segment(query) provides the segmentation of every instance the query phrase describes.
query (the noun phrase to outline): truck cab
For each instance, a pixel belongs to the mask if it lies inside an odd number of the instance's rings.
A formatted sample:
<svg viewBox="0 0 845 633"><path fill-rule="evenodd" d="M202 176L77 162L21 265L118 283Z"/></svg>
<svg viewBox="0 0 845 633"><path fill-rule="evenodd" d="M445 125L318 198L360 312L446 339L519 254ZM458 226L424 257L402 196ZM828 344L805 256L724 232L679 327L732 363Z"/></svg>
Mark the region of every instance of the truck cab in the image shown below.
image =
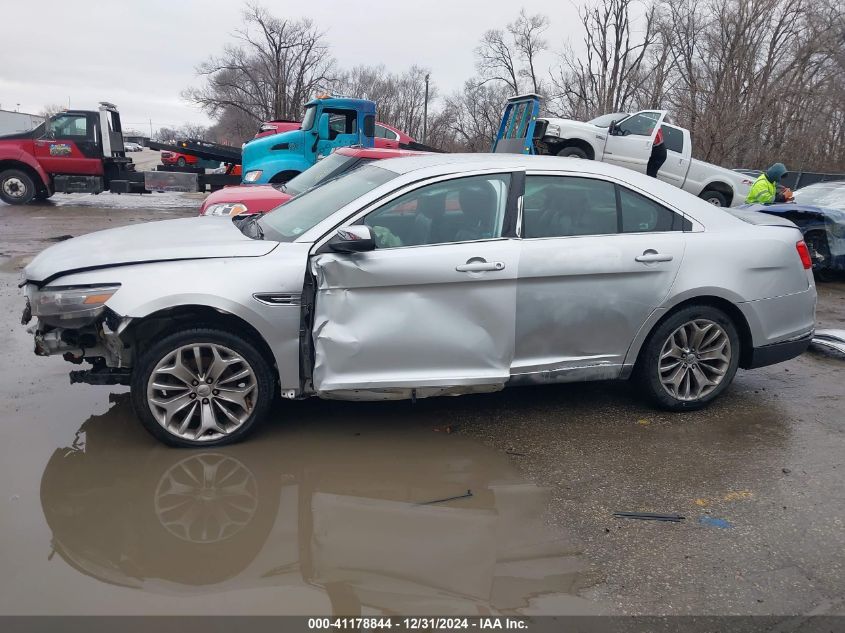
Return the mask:
<svg viewBox="0 0 845 633"><path fill-rule="evenodd" d="M133 161L125 156L119 115L115 105L103 102L97 111L67 110L58 113L30 131L0 137L0 199L10 204L24 204L34 199L46 199L56 192L76 192L99 193L107 189L110 180L123 176L131 167Z"/></svg>
<svg viewBox="0 0 845 633"><path fill-rule="evenodd" d="M299 129L254 139L244 145L242 158L243 172L243 182L249 184L284 183L316 163L319 159L328 155L336 148L355 145L369 148L374 146L376 105L372 101L345 97L321 96L307 103L302 123Z"/></svg>

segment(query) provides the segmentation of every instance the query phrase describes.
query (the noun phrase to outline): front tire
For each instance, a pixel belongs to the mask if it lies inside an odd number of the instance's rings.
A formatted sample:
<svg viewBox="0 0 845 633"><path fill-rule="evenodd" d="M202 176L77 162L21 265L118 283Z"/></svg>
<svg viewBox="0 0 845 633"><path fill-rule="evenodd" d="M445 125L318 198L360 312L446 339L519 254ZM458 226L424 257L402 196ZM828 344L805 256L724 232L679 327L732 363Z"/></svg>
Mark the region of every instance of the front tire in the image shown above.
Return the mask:
<svg viewBox="0 0 845 633"><path fill-rule="evenodd" d="M251 341L222 330L202 328L177 332L152 345L140 358L132 377L131 394L133 408L146 430L163 443L179 447L219 446L237 442L245 438L269 411L275 389L275 379L269 364Z"/></svg>
<svg viewBox="0 0 845 633"><path fill-rule="evenodd" d="M15 169L10 169L0 173L0 199L10 205L19 205L26 204L33 200L36 194L36 186L31 176L23 171Z"/></svg>
<svg viewBox="0 0 845 633"><path fill-rule="evenodd" d="M180 167L185 167L187 163L184 157L179 157L177 160L177 165Z"/></svg>
<svg viewBox="0 0 845 633"><path fill-rule="evenodd" d="M676 411L700 409L714 400L730 385L738 368L741 346L738 331L731 318L720 309L705 305L684 307L669 317L653 331L640 354L636 370L637 381L654 403L665 409Z"/></svg>
<svg viewBox="0 0 845 633"><path fill-rule="evenodd" d="M565 157L585 159L589 159L587 152L581 148L576 146L567 146L558 151L557 156L560 157Z"/></svg>

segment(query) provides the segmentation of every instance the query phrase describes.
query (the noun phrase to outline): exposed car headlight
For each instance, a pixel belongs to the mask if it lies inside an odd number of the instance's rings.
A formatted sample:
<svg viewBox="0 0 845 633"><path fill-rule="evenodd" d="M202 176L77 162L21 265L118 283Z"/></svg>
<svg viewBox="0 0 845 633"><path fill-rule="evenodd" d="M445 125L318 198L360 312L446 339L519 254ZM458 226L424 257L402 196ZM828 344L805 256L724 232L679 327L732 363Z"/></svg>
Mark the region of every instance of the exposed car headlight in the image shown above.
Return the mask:
<svg viewBox="0 0 845 633"><path fill-rule="evenodd" d="M220 203L209 206L203 215L210 216L232 216L242 214L248 212L248 207L242 203Z"/></svg>
<svg viewBox="0 0 845 633"><path fill-rule="evenodd" d="M262 170L253 170L246 173L243 178L243 181L249 183L256 182L261 176L263 172Z"/></svg>
<svg viewBox="0 0 845 633"><path fill-rule="evenodd" d="M31 286L28 293L32 315L37 317L47 324L56 327L78 328L92 322L103 312L105 304L119 289L120 284L110 284L97 286L78 287L49 287L41 289L36 289Z"/></svg>
<svg viewBox="0 0 845 633"><path fill-rule="evenodd" d="M560 133L560 126L555 124L549 124L546 129L545 133L547 134L545 135L559 135Z"/></svg>

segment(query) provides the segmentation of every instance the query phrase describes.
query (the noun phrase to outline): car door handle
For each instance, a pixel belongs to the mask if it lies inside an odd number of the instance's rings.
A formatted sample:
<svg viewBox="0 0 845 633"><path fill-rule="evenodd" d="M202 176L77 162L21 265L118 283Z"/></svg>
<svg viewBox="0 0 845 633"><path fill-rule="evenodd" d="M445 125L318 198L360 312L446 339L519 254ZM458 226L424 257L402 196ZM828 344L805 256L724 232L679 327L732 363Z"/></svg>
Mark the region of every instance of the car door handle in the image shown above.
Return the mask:
<svg viewBox="0 0 845 633"><path fill-rule="evenodd" d="M642 255L634 257L636 261L645 263L664 262L672 261L673 257L671 254L661 254L652 249L647 249Z"/></svg>
<svg viewBox="0 0 845 633"><path fill-rule="evenodd" d="M464 264L456 266L455 270L459 272L472 272L495 271L502 271L505 267L504 262L487 262L483 260L480 261L476 260L471 260Z"/></svg>

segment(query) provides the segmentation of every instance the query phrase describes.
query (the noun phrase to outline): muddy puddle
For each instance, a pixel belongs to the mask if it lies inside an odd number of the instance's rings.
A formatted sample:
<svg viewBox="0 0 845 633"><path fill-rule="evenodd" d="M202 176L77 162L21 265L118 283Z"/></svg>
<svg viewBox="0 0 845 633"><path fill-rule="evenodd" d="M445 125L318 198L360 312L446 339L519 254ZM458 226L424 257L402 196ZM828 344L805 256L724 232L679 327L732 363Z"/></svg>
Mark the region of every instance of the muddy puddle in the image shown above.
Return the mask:
<svg viewBox="0 0 845 633"><path fill-rule="evenodd" d="M38 592L23 591L15 577L4 574L0 581L6 613L51 612L49 597L71 590L75 598L72 612L139 612L147 604L157 612L296 613L373 614L593 613L600 609L576 594L601 579L569 536L544 524L550 493L516 473L505 456L474 441L434 430L425 415L400 415L396 405L355 405L310 401L284 407L297 423L268 423L253 441L224 449L178 450L156 445L136 423L126 394L114 394L108 410L85 420L65 445L56 447L40 475L40 516L29 517L33 523L46 522L50 535L38 544L39 560L21 560L12 552L10 563L38 569ZM8 554L16 549L15 534L0 532L0 548ZM61 416L62 402L57 399L51 415Z"/></svg>

